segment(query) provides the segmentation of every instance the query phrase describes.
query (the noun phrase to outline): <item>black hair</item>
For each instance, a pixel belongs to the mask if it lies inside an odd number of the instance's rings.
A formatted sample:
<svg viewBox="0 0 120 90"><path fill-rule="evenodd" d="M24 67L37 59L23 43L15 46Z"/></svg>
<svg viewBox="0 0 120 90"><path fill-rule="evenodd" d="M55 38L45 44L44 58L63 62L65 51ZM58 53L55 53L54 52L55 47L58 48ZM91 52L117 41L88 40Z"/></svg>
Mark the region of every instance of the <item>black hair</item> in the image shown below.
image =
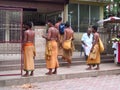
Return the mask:
<svg viewBox="0 0 120 90"><path fill-rule="evenodd" d="M48 22L49 22L54 25L55 25L55 20L53 19L49 19Z"/></svg>
<svg viewBox="0 0 120 90"><path fill-rule="evenodd" d="M57 22L62 21L62 17L58 17L57 20Z"/></svg>
<svg viewBox="0 0 120 90"><path fill-rule="evenodd" d="M65 23L65 27L69 27L70 25L70 23L68 21Z"/></svg>
<svg viewBox="0 0 120 90"><path fill-rule="evenodd" d="M28 22L24 25L26 25L30 28L32 28L32 23L30 22Z"/></svg>
<svg viewBox="0 0 120 90"><path fill-rule="evenodd" d="M98 27L94 25L91 27L97 32Z"/></svg>

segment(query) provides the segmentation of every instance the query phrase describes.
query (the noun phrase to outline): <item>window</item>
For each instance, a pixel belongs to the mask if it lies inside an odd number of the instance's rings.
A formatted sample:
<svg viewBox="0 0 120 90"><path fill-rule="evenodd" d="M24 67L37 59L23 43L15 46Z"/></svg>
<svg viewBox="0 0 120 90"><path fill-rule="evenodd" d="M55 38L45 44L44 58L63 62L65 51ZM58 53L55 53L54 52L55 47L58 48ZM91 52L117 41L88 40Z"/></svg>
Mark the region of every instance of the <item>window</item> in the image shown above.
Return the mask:
<svg viewBox="0 0 120 90"><path fill-rule="evenodd" d="M86 31L88 26L89 26L89 5L80 5L79 9L80 7L79 11L80 9L79 13L80 12L79 22L81 23L79 23L80 29L79 27L80 31L81 32L82 32Z"/></svg>
<svg viewBox="0 0 120 90"><path fill-rule="evenodd" d="M90 23L91 25L96 24L97 21L99 20L100 14L99 6L89 6L91 7L90 12L91 10L91 14L90 17L91 15L90 19L91 17Z"/></svg>
<svg viewBox="0 0 120 90"><path fill-rule="evenodd" d="M68 21L70 22L71 26L76 33L78 30L78 4L69 4L68 11Z"/></svg>
<svg viewBox="0 0 120 90"><path fill-rule="evenodd" d="M78 31L82 32L86 32L87 29L89 25L93 25L97 23L96 22L99 20L100 14L100 10L99 6L90 5L80 4L69 4L68 7L68 19L71 24L71 26L75 32L80 32Z"/></svg>
<svg viewBox="0 0 120 90"><path fill-rule="evenodd" d="M20 41L20 37L21 27L21 12L16 10L7 10L1 9L0 12L0 42L7 41L16 41L14 42L19 41Z"/></svg>

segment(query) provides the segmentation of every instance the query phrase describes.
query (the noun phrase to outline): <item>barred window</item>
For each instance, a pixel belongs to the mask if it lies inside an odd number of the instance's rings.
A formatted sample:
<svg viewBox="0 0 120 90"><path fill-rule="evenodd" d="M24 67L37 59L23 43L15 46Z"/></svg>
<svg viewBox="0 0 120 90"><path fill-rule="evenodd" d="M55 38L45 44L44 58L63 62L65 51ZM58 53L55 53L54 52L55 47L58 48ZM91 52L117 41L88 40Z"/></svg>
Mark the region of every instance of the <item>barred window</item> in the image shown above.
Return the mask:
<svg viewBox="0 0 120 90"><path fill-rule="evenodd" d="M100 19L100 6L93 5L81 4L69 4L68 7L68 20L71 24L71 26L75 32L86 32L87 29L89 25L93 25L97 23L96 22Z"/></svg>
<svg viewBox="0 0 120 90"><path fill-rule="evenodd" d="M20 37L21 27L21 16L19 11L15 10L7 10L1 9L0 12L0 39L1 43L3 41L13 41L17 42L20 41Z"/></svg>

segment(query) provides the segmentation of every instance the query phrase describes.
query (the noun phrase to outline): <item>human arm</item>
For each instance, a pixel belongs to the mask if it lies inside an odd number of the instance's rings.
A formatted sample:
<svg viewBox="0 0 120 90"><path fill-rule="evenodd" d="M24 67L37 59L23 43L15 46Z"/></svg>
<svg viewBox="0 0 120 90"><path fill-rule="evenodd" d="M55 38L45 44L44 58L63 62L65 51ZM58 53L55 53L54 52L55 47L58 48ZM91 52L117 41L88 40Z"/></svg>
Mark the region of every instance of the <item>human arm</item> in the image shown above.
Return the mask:
<svg viewBox="0 0 120 90"><path fill-rule="evenodd" d="M94 35L93 44L91 50L92 53L94 46L98 43L99 39L99 36L96 32Z"/></svg>
<svg viewBox="0 0 120 90"><path fill-rule="evenodd" d="M63 43L66 39L66 28L64 31L64 34Z"/></svg>
<svg viewBox="0 0 120 90"><path fill-rule="evenodd" d="M72 40L74 40L74 32L73 30L72 36Z"/></svg>
<svg viewBox="0 0 120 90"><path fill-rule="evenodd" d="M88 45L83 42L85 41L81 41L81 43L85 46L86 46Z"/></svg>
<svg viewBox="0 0 120 90"><path fill-rule="evenodd" d="M85 46L87 46L86 42L85 44L86 37L85 39L85 35L84 33L81 39L81 43Z"/></svg>
<svg viewBox="0 0 120 90"><path fill-rule="evenodd" d="M50 40L51 34L51 29L49 27L47 35L43 35L41 36L47 40Z"/></svg>

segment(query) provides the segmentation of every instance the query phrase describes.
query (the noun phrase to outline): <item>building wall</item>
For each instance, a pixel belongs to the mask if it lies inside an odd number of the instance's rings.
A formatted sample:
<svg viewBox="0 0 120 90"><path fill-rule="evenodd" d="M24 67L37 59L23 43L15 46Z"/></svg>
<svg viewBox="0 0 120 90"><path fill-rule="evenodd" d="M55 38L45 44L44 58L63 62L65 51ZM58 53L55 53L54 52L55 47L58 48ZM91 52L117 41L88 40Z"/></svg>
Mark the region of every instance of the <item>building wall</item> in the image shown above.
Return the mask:
<svg viewBox="0 0 120 90"><path fill-rule="evenodd" d="M56 4L50 3L46 3L36 2L38 3L34 2L30 2L26 1L28 2L20 1L8 1L0 0L0 6L7 7L12 7L25 8L33 8L38 9L39 12L44 13L52 12L56 11L60 11L64 9L64 4Z"/></svg>
<svg viewBox="0 0 120 90"><path fill-rule="evenodd" d="M36 26L34 27L35 33L35 40L36 54L36 59L44 59L45 57L45 49L46 41L43 37L42 39L42 35L46 33L46 27L44 26Z"/></svg>
<svg viewBox="0 0 120 90"><path fill-rule="evenodd" d="M35 34L35 40L36 54L36 59L41 60L43 60L45 57L45 50L46 40L43 38L42 37L43 34L46 34L46 26L34 26ZM83 33L75 33L74 36L75 36L75 40L74 40L76 51L80 51L81 47L81 38Z"/></svg>

